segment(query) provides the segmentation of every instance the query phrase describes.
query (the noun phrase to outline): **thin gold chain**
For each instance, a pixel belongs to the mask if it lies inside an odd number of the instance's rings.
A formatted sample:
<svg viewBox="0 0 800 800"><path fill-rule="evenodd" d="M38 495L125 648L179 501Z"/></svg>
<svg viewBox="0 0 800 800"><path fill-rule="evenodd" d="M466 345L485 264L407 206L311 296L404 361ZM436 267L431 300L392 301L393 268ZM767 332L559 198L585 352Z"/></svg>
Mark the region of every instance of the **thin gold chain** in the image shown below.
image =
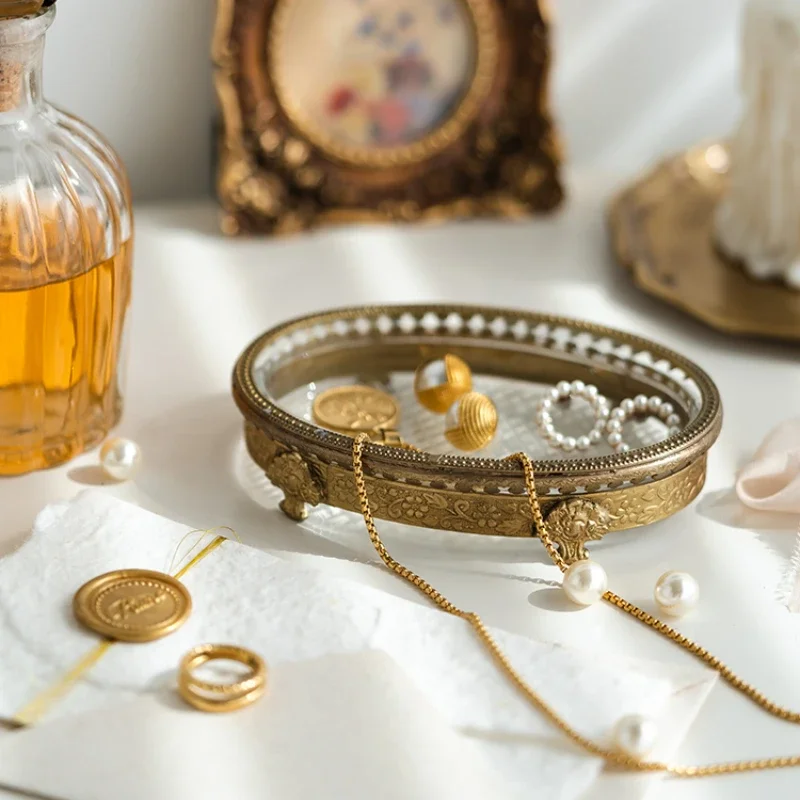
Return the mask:
<svg viewBox="0 0 800 800"><path fill-rule="evenodd" d="M599 745L582 735L559 716L523 678L510 662L477 613L460 609L425 580L392 557L383 543L376 528L369 501L363 466L363 447L371 441L366 434L359 434L354 440L352 454L355 483L361 511L371 542L383 563L399 576L416 587L442 610L465 620L473 629L500 668L530 704L542 713L575 744L586 752L620 768L638 772L666 772L676 777L701 777L800 766L800 755L759 759L698 766L678 766L660 762L644 761ZM675 642L718 672L730 685L747 696L772 715L791 722L800 722L800 714L783 708L770 701L760 692L733 673L731 669L694 642L609 590L604 595L604 599ZM568 567L546 529L536 492L534 465L525 453L516 453L506 459L519 461L523 467L531 512L535 527L550 557L562 572Z"/></svg>

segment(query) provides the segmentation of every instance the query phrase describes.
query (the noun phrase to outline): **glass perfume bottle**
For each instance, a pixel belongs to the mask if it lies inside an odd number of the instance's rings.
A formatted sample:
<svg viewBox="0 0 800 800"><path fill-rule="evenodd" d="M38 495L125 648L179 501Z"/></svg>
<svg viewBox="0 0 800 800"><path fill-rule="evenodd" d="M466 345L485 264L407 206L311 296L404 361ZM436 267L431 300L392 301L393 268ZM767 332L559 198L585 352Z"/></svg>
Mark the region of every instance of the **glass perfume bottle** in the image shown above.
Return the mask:
<svg viewBox="0 0 800 800"><path fill-rule="evenodd" d="M119 419L122 407L120 372L125 318L130 296L132 218L129 185L123 166L111 147L87 124L46 102L42 94L42 63L45 34L55 15L55 0L0 0L0 475L12 475L57 465L102 440Z"/></svg>

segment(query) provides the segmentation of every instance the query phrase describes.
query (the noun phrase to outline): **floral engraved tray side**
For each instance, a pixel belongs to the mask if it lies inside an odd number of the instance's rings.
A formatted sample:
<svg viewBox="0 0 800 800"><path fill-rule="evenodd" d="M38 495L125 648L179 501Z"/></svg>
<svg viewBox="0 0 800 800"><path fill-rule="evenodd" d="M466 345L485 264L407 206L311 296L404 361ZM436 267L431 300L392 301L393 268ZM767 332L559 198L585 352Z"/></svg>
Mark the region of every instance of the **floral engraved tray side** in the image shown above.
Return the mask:
<svg viewBox="0 0 800 800"><path fill-rule="evenodd" d="M568 559L583 556L585 544L610 532L648 524L679 511L698 494L704 482L706 453L720 431L721 409L717 388L701 369L680 355L642 338L583 322L520 311L462 306L390 306L338 310L294 320L265 333L244 351L234 371L232 392L244 417L247 448L272 483L283 491L282 509L293 519L303 519L309 506L321 504L358 511L351 461L352 439L315 425L310 412L314 397L329 387L357 383L373 384L392 394L401 409L400 434L423 452L373 444L364 448L367 485L375 516L403 523L447 530L508 536L533 536L521 467L503 456L523 448L536 461L537 489L552 532ZM681 419L680 432L670 436L661 422L653 418L630 424L631 451L618 455L602 444L586 455L564 460L538 437L533 418L538 398L557 381L577 379L596 384L613 402L639 393L658 394L673 404ZM475 388L493 398L500 420L496 437L476 458L454 452L443 436L443 418L421 409L413 394L413 371L421 361L451 352L465 359L473 369ZM558 423L569 434L590 428L588 410L576 403Z"/></svg>

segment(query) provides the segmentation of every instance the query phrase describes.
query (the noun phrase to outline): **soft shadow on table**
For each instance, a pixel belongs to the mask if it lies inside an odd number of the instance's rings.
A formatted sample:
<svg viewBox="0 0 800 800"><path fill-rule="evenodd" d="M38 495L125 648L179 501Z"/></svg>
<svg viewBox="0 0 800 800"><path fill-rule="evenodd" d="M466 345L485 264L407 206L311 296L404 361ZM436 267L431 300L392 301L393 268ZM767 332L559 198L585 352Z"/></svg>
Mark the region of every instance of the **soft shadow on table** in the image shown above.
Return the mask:
<svg viewBox="0 0 800 800"><path fill-rule="evenodd" d="M571 602L557 582L554 586L532 592L528 597L528 602L533 606L544 610L571 613L583 610L583 607Z"/></svg>
<svg viewBox="0 0 800 800"><path fill-rule="evenodd" d="M728 527L751 531L775 553L785 559L790 559L795 546L798 523L796 515L783 513L754 510L744 505L738 498L734 489L730 488L706 493L697 504L696 508L698 513L705 517Z"/></svg>
<svg viewBox="0 0 800 800"><path fill-rule="evenodd" d="M71 468L67 473L68 479L85 486L102 486L113 485L121 483L107 476L99 465L85 465Z"/></svg>
<svg viewBox="0 0 800 800"><path fill-rule="evenodd" d="M797 519L795 515L783 513L755 510L747 507L737 498L734 488L705 493L697 505L697 511L707 518L727 526L742 529L766 531L797 531Z"/></svg>
<svg viewBox="0 0 800 800"><path fill-rule="evenodd" d="M5 538L0 546L0 558L10 554L20 547L28 538L30 535L30 530L24 530Z"/></svg>
<svg viewBox="0 0 800 800"><path fill-rule="evenodd" d="M346 559L351 553L333 542L316 537L288 520L276 508L266 510L251 499L237 482L233 465L241 437L241 419L230 397L226 394L204 397L168 411L137 431L134 436L142 448L143 467L136 479L140 506L201 529L229 525L245 543L273 549L301 552Z"/></svg>
<svg viewBox="0 0 800 800"><path fill-rule="evenodd" d="M47 795L37 792L22 789L12 786L6 784L0 783L0 792L9 792L11 797L18 798L27 798L31 800L66 800L65 798L52 795Z"/></svg>

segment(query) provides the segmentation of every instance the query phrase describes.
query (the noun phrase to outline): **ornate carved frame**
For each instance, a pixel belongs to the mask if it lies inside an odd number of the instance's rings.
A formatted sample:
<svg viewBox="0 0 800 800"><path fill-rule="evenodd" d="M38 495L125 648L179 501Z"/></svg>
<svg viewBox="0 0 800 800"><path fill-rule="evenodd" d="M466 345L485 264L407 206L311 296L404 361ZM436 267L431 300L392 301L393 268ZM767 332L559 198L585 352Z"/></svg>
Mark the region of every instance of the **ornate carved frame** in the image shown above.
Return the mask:
<svg viewBox="0 0 800 800"><path fill-rule="evenodd" d="M366 221L430 221L477 215L516 216L555 208L563 196L559 178L560 146L549 114L547 88L550 57L547 20L541 0L461 0L469 9L474 25L477 52L471 85L449 119L422 139L406 146L385 149L348 147L335 143L304 120L274 64L288 6L295 0L219 0L212 52L215 68L215 86L222 112L217 187L223 210L223 231L232 234L243 232L287 233L326 223Z"/></svg>

